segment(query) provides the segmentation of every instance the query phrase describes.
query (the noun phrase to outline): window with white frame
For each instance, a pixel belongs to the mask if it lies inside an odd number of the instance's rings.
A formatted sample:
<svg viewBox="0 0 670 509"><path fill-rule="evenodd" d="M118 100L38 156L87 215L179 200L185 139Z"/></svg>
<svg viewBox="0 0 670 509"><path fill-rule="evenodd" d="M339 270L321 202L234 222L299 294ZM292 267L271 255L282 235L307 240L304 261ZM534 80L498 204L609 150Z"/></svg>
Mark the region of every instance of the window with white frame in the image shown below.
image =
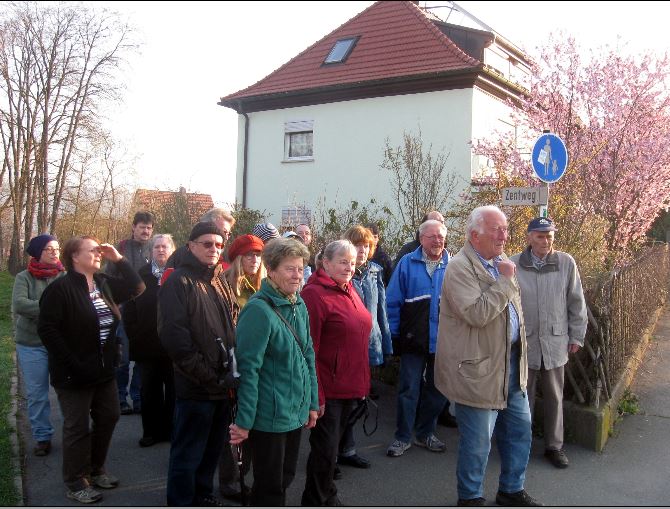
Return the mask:
<svg viewBox="0 0 670 509"><path fill-rule="evenodd" d="M284 133L285 133L284 156L284 161L302 161L313 160L314 153L313 148L313 120L304 120L300 121L293 121L285 122Z"/></svg>

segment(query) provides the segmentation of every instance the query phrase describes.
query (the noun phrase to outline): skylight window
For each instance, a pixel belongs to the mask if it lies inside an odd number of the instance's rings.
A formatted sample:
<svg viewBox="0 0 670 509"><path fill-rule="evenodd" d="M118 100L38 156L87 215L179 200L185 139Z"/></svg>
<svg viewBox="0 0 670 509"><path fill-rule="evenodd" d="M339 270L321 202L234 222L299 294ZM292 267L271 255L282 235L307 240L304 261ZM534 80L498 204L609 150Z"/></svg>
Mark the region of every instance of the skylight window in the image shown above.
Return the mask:
<svg viewBox="0 0 670 509"><path fill-rule="evenodd" d="M342 63L347 59L354 47L359 37L348 37L350 38L341 39L337 41L326 58L324 64Z"/></svg>

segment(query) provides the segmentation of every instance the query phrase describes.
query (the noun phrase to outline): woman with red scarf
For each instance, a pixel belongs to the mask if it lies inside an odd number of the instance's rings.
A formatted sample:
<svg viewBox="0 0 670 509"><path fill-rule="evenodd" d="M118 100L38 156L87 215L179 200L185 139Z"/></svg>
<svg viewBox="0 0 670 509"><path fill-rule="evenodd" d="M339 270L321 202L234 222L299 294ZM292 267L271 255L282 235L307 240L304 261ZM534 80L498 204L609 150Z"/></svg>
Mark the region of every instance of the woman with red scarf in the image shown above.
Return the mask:
<svg viewBox="0 0 670 509"><path fill-rule="evenodd" d="M64 273L64 268L59 259L60 250L58 241L53 236L45 234L32 238L25 251L31 256L27 269L16 275L13 289L12 308L15 318L15 335L17 360L23 376L28 405L28 411L33 438L36 442L33 453L38 456L47 456L51 449L51 440L54 430L50 421L48 354L37 332L37 324L39 313L39 300L45 288L53 281Z"/></svg>

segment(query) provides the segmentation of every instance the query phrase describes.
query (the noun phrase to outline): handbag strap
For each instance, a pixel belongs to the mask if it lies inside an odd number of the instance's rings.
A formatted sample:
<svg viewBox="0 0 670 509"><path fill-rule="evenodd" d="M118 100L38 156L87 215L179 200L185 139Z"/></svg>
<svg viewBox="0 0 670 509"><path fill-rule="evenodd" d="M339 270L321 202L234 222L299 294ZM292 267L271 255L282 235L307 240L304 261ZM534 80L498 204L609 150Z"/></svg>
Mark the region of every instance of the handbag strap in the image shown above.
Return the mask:
<svg viewBox="0 0 670 509"><path fill-rule="evenodd" d="M269 298L263 296L259 296L260 299L266 302L275 313L288 328L294 337L298 345L299 350L305 359L305 354L297 333L293 327L279 311L275 303Z"/></svg>

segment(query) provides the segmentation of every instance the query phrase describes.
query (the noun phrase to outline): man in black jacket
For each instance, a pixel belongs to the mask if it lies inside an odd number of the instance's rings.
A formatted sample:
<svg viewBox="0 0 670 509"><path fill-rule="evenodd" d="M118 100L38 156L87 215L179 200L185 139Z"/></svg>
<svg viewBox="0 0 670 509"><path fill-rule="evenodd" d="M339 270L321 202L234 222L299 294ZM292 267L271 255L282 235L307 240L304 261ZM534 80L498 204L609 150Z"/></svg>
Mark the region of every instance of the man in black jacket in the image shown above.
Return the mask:
<svg viewBox="0 0 670 509"><path fill-rule="evenodd" d="M229 384L226 379L234 355L235 337L234 331L239 309L232 289L222 274L223 269L218 263L223 248L224 234L213 222L202 222L195 225L189 238L188 249L181 264L165 281L159 292L158 327L161 343L174 363L176 400L167 484L167 504L173 506L215 506L221 504L213 495L213 478L230 423Z"/></svg>
<svg viewBox="0 0 670 509"><path fill-rule="evenodd" d="M139 368L133 361L132 380L130 376L129 341L123 323L120 321L115 333L122 346L122 355L121 362L116 371L116 376L121 414L126 415L141 412L141 385ZM155 218L153 213L146 211L137 211L133 218L131 238L122 240L118 245L117 249L131 265L136 272L151 260L151 249L150 240L152 235ZM104 271L113 276L119 276L118 271L114 264L108 263ZM129 393L133 403L132 407L128 404L127 399Z"/></svg>

